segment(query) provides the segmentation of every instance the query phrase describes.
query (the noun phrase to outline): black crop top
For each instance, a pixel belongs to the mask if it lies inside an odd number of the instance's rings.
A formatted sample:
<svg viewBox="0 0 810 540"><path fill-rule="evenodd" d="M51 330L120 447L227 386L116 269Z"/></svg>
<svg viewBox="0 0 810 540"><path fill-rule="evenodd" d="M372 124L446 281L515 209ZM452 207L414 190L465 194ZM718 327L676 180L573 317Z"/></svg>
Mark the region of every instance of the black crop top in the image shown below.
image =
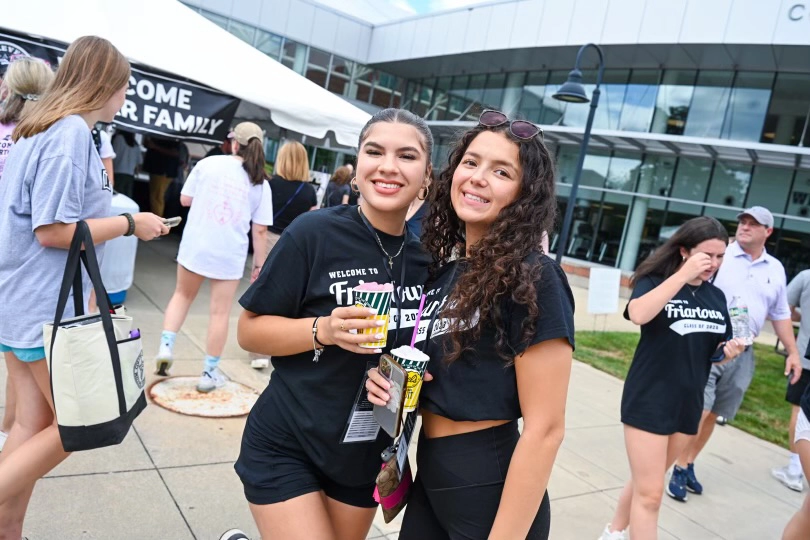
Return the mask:
<svg viewBox="0 0 810 540"><path fill-rule="evenodd" d="M446 331L448 324L439 314L434 322L425 351L431 358L428 369L435 379L421 386L420 407L455 421L512 420L522 416L519 402L514 364L508 366L497 353L494 324L486 323L479 340L453 363L447 364L443 358L447 338ZM525 305L515 303L511 298L502 302L509 347L516 357L532 345L556 338L565 338L574 347L574 299L566 277L558 265L549 257L532 254L529 258L541 257L542 271L536 284L539 313L535 332L527 342L522 339L522 323L528 314ZM444 305L457 278L464 270L464 262L453 262L444 267L436 280L426 291L427 297L423 320L430 320L434 312ZM455 273L452 267L457 263L459 267ZM417 347L422 348L425 343L418 343Z"/></svg>

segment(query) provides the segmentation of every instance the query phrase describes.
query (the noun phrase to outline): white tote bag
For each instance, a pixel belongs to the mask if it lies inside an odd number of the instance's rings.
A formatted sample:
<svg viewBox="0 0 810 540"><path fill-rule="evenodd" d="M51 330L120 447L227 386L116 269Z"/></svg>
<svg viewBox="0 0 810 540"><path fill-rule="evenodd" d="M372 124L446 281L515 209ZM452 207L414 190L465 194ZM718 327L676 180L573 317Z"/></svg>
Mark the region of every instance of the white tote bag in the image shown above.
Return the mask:
<svg viewBox="0 0 810 540"><path fill-rule="evenodd" d="M141 339L131 317L127 316L123 307L112 309L101 279L99 268L89 227L81 220L77 225L68 256L53 323L44 324L44 343L50 375L53 400L61 439L65 451L87 450L121 443L134 420L146 406L144 367ZM81 270L83 262L93 283L100 314L84 315ZM61 319L72 287L76 317Z"/></svg>

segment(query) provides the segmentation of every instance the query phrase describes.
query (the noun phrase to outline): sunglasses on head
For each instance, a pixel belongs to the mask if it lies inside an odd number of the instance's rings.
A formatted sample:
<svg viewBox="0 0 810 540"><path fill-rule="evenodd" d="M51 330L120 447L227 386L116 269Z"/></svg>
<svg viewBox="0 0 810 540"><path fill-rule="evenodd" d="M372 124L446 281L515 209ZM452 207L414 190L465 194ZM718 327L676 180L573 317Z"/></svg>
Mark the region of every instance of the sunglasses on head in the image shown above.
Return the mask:
<svg viewBox="0 0 810 540"><path fill-rule="evenodd" d="M510 121L508 117L502 112L494 110L484 110L479 117L479 124L488 127L499 127L509 122L509 132L516 138L522 140L530 140L539 134L542 138L543 133L541 129L532 123L524 120L516 120Z"/></svg>

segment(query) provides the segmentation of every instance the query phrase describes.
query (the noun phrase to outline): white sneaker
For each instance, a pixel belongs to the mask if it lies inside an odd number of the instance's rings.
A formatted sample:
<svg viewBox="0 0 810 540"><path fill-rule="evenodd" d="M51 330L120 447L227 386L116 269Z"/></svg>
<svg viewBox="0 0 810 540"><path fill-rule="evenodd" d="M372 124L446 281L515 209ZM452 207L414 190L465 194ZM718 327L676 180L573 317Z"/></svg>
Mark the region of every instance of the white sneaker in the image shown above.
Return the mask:
<svg viewBox="0 0 810 540"><path fill-rule="evenodd" d="M155 361L156 363L156 368L155 373L160 376L168 376L169 374L168 370L170 369L173 363L173 353L171 349L165 345L161 345Z"/></svg>
<svg viewBox="0 0 810 540"><path fill-rule="evenodd" d="M270 359L265 357L261 357L257 358L253 358L250 363L251 367L254 369L264 369L269 367L270 363Z"/></svg>
<svg viewBox="0 0 810 540"><path fill-rule="evenodd" d="M204 371L201 376L196 387L197 391L204 393L208 393L225 385L228 380L226 376L220 371L218 367L212 368L214 369Z"/></svg>
<svg viewBox="0 0 810 540"><path fill-rule="evenodd" d="M1 431L0 432L0 451L2 451L4 445L8 437L8 436L5 432Z"/></svg>
<svg viewBox="0 0 810 540"><path fill-rule="evenodd" d="M772 476L782 483L784 485L790 489L801 493L804 489L803 474L792 474L788 466L771 469Z"/></svg>
<svg viewBox="0 0 810 540"><path fill-rule="evenodd" d="M627 534L627 530L617 531L610 531L610 524L607 524L602 534L597 540L628 540Z"/></svg>

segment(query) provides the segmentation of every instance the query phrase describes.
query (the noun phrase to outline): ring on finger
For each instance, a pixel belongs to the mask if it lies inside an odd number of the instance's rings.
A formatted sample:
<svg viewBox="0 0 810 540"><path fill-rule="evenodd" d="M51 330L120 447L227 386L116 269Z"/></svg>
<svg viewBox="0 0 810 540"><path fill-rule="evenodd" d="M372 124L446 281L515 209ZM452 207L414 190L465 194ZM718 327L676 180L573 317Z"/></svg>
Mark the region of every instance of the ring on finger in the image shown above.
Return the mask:
<svg viewBox="0 0 810 540"><path fill-rule="evenodd" d="M345 324L346 321L344 320L342 320L339 328L340 328L341 331L346 331Z"/></svg>

